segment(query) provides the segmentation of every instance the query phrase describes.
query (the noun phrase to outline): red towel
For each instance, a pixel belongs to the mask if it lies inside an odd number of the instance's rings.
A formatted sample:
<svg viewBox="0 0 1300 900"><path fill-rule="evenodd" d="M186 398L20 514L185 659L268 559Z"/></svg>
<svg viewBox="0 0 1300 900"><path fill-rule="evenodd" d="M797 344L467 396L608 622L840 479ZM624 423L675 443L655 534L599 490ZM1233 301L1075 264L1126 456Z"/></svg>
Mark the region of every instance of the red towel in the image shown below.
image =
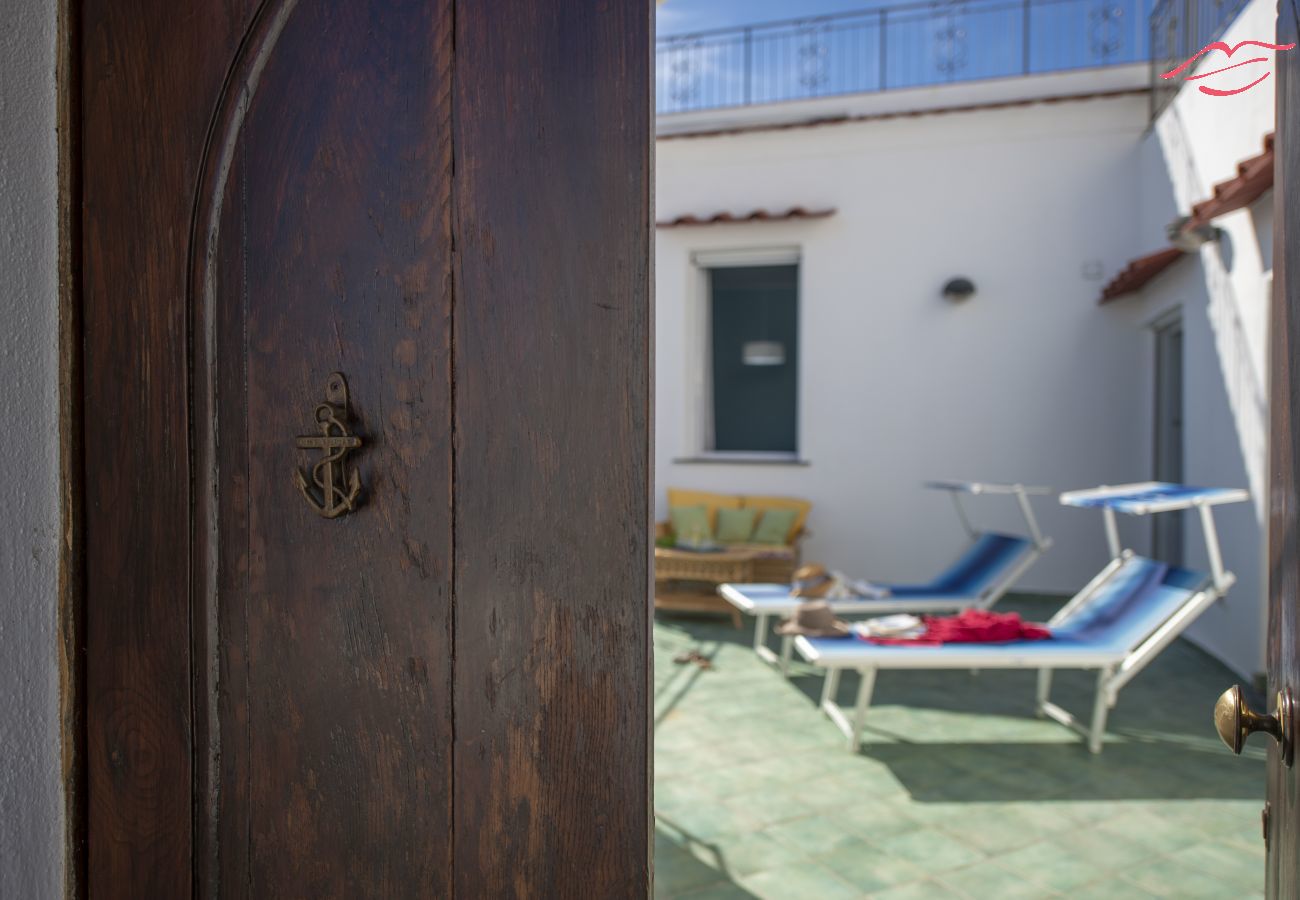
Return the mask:
<svg viewBox="0 0 1300 900"><path fill-rule="evenodd" d="M923 616L925 631L913 638L862 636L864 640L877 644L888 645L917 645L930 646L948 643L1001 643L1019 640L1037 640L1051 637L1050 630L1039 625L1022 621L1017 613L996 613L983 610L967 610L954 616L947 617Z"/></svg>

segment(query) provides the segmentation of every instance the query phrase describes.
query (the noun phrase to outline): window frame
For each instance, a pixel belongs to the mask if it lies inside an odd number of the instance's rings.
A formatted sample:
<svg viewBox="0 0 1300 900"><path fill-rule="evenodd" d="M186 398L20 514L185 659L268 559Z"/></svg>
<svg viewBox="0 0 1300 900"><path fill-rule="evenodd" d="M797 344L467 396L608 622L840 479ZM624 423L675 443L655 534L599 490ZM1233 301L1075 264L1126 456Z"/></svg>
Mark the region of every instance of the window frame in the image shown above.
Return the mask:
<svg viewBox="0 0 1300 900"><path fill-rule="evenodd" d="M784 244L765 247L748 247L695 250L690 253L691 282L685 319L686 333L683 344L686 348L686 419L683 430L683 454L676 462L745 463L807 465L801 454L803 448L802 409L802 368L804 268L802 247ZM797 267L796 297L797 349L796 358L795 451L721 451L713 449L714 435L712 368L712 297L710 271L719 268L746 268L792 264Z"/></svg>

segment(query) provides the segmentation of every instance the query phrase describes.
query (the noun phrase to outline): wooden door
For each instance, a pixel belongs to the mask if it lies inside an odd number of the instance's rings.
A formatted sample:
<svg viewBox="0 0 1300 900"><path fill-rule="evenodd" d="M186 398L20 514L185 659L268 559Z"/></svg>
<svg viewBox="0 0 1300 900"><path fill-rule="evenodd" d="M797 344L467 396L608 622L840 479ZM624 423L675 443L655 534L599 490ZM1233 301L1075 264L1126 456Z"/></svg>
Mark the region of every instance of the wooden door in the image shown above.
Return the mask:
<svg viewBox="0 0 1300 900"><path fill-rule="evenodd" d="M84 393L87 883L91 897L639 896L649 885L650 445L651 4L602 0L220 0L196 5L86 0L79 7ZM326 465L320 416L323 406L361 445Z"/></svg>
<svg viewBox="0 0 1300 900"><path fill-rule="evenodd" d="M1300 193L1294 179L1300 176L1300 51L1276 53L1277 101L1275 176L1274 294L1272 316L1271 376L1270 551L1268 666L1270 699L1285 690L1300 692L1300 542L1300 390L1300 230ZM1267 881L1269 897L1293 897L1300 894L1300 787L1296 768L1284 765L1276 741L1269 749L1267 801L1264 828L1268 844ZM1297 41L1297 0L1280 0L1277 41L1280 45Z"/></svg>

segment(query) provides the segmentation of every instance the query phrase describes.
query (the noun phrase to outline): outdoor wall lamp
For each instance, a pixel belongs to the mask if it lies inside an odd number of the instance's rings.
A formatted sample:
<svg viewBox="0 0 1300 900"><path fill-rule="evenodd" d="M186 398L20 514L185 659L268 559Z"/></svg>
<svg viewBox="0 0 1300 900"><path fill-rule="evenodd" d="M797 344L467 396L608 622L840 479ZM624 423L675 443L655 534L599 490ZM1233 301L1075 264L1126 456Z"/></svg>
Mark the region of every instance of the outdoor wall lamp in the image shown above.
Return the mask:
<svg viewBox="0 0 1300 900"><path fill-rule="evenodd" d="M1184 216L1171 221L1167 227L1167 234L1173 246L1185 253L1195 253L1205 244L1214 241L1218 241L1223 235L1222 229L1208 223L1198 223L1194 224L1191 216Z"/></svg>
<svg viewBox="0 0 1300 900"><path fill-rule="evenodd" d="M970 279L963 277L951 278L943 287L942 296L946 299L955 303L967 300L976 292L976 287Z"/></svg>

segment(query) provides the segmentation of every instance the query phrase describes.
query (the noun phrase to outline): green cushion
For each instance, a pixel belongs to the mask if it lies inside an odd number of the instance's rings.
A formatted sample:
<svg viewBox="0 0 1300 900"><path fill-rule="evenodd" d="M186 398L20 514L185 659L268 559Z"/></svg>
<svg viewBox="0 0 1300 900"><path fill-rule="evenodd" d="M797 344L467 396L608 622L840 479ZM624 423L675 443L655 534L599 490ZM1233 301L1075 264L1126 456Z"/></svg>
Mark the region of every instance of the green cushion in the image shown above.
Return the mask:
<svg viewBox="0 0 1300 900"><path fill-rule="evenodd" d="M798 514L796 510L790 509L768 509L764 513L750 539L753 543L768 544L785 544Z"/></svg>
<svg viewBox="0 0 1300 900"><path fill-rule="evenodd" d="M675 536L678 541L712 540L712 534L707 507L703 505L670 507L670 521Z"/></svg>
<svg viewBox="0 0 1300 900"><path fill-rule="evenodd" d="M718 510L718 515L716 539L721 542L727 542L740 543L749 541L754 530L757 510L751 509L731 509L723 508Z"/></svg>

